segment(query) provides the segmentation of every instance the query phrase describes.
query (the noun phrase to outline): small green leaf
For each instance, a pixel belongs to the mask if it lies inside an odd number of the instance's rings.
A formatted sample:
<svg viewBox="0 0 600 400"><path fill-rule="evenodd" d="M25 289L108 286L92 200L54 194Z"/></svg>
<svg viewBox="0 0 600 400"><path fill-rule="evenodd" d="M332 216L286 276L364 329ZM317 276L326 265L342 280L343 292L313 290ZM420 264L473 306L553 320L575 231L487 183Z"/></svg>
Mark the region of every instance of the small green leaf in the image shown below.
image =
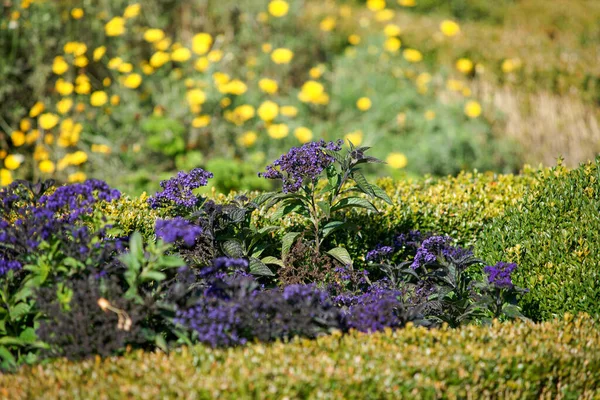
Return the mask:
<svg viewBox="0 0 600 400"><path fill-rule="evenodd" d="M391 199L384 190L376 185L372 184L370 185L373 190L375 196L380 199L391 205L393 205L393 201Z"/></svg>
<svg viewBox="0 0 600 400"><path fill-rule="evenodd" d="M284 265L283 261L275 257L271 256L263 257L261 261L265 264L270 264L277 265L281 267L284 267Z"/></svg>
<svg viewBox="0 0 600 400"><path fill-rule="evenodd" d="M318 201L317 204L319 207L324 213L327 218L331 217L330 216L330 210L331 208L329 202L325 201Z"/></svg>
<svg viewBox="0 0 600 400"><path fill-rule="evenodd" d="M177 267L181 267L186 265L185 261L178 256L170 255L166 255L168 256L162 256L160 259L160 263L161 267L172 268Z"/></svg>
<svg viewBox="0 0 600 400"><path fill-rule="evenodd" d="M266 276L274 276L273 272L261 261L255 258L250 258L249 261L249 267L250 271L253 275Z"/></svg>
<svg viewBox="0 0 600 400"><path fill-rule="evenodd" d="M237 240L233 239L234 240L229 240L223 243L222 248L223 248L223 252L228 256L234 258L240 258L244 256L245 252L244 253L244 248L241 242Z"/></svg>
<svg viewBox="0 0 600 400"><path fill-rule="evenodd" d="M379 212L372 203L365 199L356 197L347 197L349 198L344 198L340 200L331 208L331 212L337 211L343 208L352 207L358 207L365 208L369 210L375 212Z"/></svg>
<svg viewBox="0 0 600 400"><path fill-rule="evenodd" d="M167 276L165 274L159 271L143 271L140 276L140 278L144 281L151 280L159 282L164 280Z"/></svg>
<svg viewBox="0 0 600 400"><path fill-rule="evenodd" d="M375 197L375 194L371 186L367 181L362 172L358 171L357 171L353 173L352 177L361 191L366 194L372 197Z"/></svg>
<svg viewBox="0 0 600 400"><path fill-rule="evenodd" d="M348 252L345 248L341 247L336 247L326 252L330 255L339 261L343 264L352 266L352 260Z"/></svg>
<svg viewBox="0 0 600 400"><path fill-rule="evenodd" d="M286 234L285 234L283 238L282 239L282 259L285 259L290 250L292 246L295 242L297 238L300 234L299 232L290 232Z"/></svg>
<svg viewBox="0 0 600 400"><path fill-rule="evenodd" d="M273 195L273 193L272 192L268 192L259 195L252 200L253 202L259 206L260 206L266 201L270 199Z"/></svg>
<svg viewBox="0 0 600 400"><path fill-rule="evenodd" d="M168 353L168 346L166 341L162 335L161 334L157 334L155 337L155 345L164 352L167 353Z"/></svg>
<svg viewBox="0 0 600 400"><path fill-rule="evenodd" d="M11 320L15 321L20 319L21 317L29 312L31 307L28 303L21 302L12 307L9 308L9 313Z"/></svg>
<svg viewBox="0 0 600 400"><path fill-rule="evenodd" d="M328 223L322 228L323 239L324 239L334 232L334 231L343 227L347 225L347 223L346 222L338 221L332 221Z"/></svg>
<svg viewBox="0 0 600 400"><path fill-rule="evenodd" d="M25 343L33 343L37 340L37 336L35 332L34 328L30 327L22 331L20 335L19 334L19 339L23 341Z"/></svg>
<svg viewBox="0 0 600 400"><path fill-rule="evenodd" d="M14 357L10 351L5 347L4 346L0 346L0 358L4 360L8 365L12 366L16 366L16 361Z"/></svg>

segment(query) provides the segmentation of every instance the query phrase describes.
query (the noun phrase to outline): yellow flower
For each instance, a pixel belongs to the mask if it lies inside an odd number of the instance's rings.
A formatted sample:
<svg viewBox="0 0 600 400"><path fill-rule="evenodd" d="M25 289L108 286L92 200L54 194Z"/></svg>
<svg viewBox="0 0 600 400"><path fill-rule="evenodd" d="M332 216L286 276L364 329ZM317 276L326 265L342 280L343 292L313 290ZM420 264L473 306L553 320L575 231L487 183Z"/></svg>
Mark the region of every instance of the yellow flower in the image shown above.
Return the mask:
<svg viewBox="0 0 600 400"><path fill-rule="evenodd" d="M222 93L226 94L241 95L247 91L247 85L239 79L234 79L227 83L219 86L218 90Z"/></svg>
<svg viewBox="0 0 600 400"><path fill-rule="evenodd" d="M468 87L464 87L462 90L462 92L463 96L467 97L471 96L471 89Z"/></svg>
<svg viewBox="0 0 600 400"><path fill-rule="evenodd" d="M110 78L109 77L105 77L102 82L103 86L106 87L110 86L112 82Z"/></svg>
<svg viewBox="0 0 600 400"><path fill-rule="evenodd" d="M155 68L159 68L168 62L169 62L170 58L169 54L162 51L156 51L151 57L149 61L150 65Z"/></svg>
<svg viewBox="0 0 600 400"><path fill-rule="evenodd" d="M192 89L187 92L186 97L187 101L190 106L199 105L203 105L206 100L206 94L200 89Z"/></svg>
<svg viewBox="0 0 600 400"><path fill-rule="evenodd" d="M448 37L452 37L455 36L460 33L460 27L456 22L449 20L443 20L440 25L440 29L443 34Z"/></svg>
<svg viewBox="0 0 600 400"><path fill-rule="evenodd" d="M0 186L6 186L10 185L13 181L12 174L8 169L0 169Z"/></svg>
<svg viewBox="0 0 600 400"><path fill-rule="evenodd" d="M90 104L95 107L100 107L106 104L108 100L108 98L107 94L103 91L96 91L91 94L90 99Z"/></svg>
<svg viewBox="0 0 600 400"><path fill-rule="evenodd" d="M31 129L31 122L29 119L25 118L20 121L19 126L21 131L25 132Z"/></svg>
<svg viewBox="0 0 600 400"><path fill-rule="evenodd" d="M244 125L242 124L255 116L255 110L253 106L249 105L241 105L230 111L225 111L224 116L226 120L233 123L238 126Z"/></svg>
<svg viewBox="0 0 600 400"><path fill-rule="evenodd" d="M294 135L298 140L299 142L303 144L308 142L312 140L313 136L313 135L312 131L308 128L301 126L294 130Z"/></svg>
<svg viewBox="0 0 600 400"><path fill-rule="evenodd" d="M385 26L384 30L384 34L389 37L398 36L401 34L401 30L399 26L395 24L389 24Z"/></svg>
<svg viewBox="0 0 600 400"><path fill-rule="evenodd" d="M372 104L371 100L367 97L362 97L358 99L356 103L357 108L362 111L366 111L370 109L372 105Z"/></svg>
<svg viewBox="0 0 600 400"><path fill-rule="evenodd" d="M348 42L353 45L357 45L361 42L361 38L359 35L355 34L351 34L348 38Z"/></svg>
<svg viewBox="0 0 600 400"><path fill-rule="evenodd" d="M282 106L280 109L280 113L284 116L292 118L296 116L298 112L298 110L296 107L292 106Z"/></svg>
<svg viewBox="0 0 600 400"><path fill-rule="evenodd" d="M456 63L456 67L460 72L464 74L468 74L472 71L474 66L473 63L470 59L464 58L460 58Z"/></svg>
<svg viewBox="0 0 600 400"><path fill-rule="evenodd" d="M221 99L220 104L221 108L227 108L231 103L232 102L230 98L228 97L224 97L226 98Z"/></svg>
<svg viewBox="0 0 600 400"><path fill-rule="evenodd" d="M213 63L219 62L223 57L224 54L222 50L217 49L209 52L207 56L208 60Z"/></svg>
<svg viewBox="0 0 600 400"><path fill-rule="evenodd" d="M59 121L59 117L57 115L50 113L46 113L41 115L40 115L38 119L38 125L42 128L46 130L50 130L51 129L57 125Z"/></svg>
<svg viewBox="0 0 600 400"><path fill-rule="evenodd" d="M78 67L83 68L87 66L89 62L88 58L85 56L77 56L74 61L74 65Z"/></svg>
<svg viewBox="0 0 600 400"><path fill-rule="evenodd" d="M88 157L86 153L82 151L76 151L76 152L69 154L68 153L70 164L73 165L80 165L84 163L88 160Z"/></svg>
<svg viewBox="0 0 600 400"><path fill-rule="evenodd" d="M250 147L256 143L258 136L255 131L247 131L238 139L238 143L245 147Z"/></svg>
<svg viewBox="0 0 600 400"><path fill-rule="evenodd" d="M71 82L67 82L65 81L61 78L59 78L55 83L55 88L58 93L63 96L67 96L71 94L73 92L74 86Z"/></svg>
<svg viewBox="0 0 600 400"><path fill-rule="evenodd" d="M503 72L507 74L512 72L520 68L521 66L521 60L518 58L511 58L513 59L508 59L504 60L501 66Z"/></svg>
<svg viewBox="0 0 600 400"><path fill-rule="evenodd" d="M273 124L268 127L268 128L267 132L270 137L277 140L285 138L289 133L289 127L285 124Z"/></svg>
<svg viewBox="0 0 600 400"><path fill-rule="evenodd" d="M329 32L333 30L334 29L336 25L336 19L330 16L323 19L320 24L320 29L325 32Z"/></svg>
<svg viewBox="0 0 600 400"><path fill-rule="evenodd" d="M105 31L106 35L110 37L115 36L119 36L125 33L125 19L121 17L114 17L106 23L105 27Z"/></svg>
<svg viewBox="0 0 600 400"><path fill-rule="evenodd" d="M397 169L401 169L407 166L407 158L403 153L393 152L388 155L386 159L387 164L392 168Z"/></svg>
<svg viewBox="0 0 600 400"><path fill-rule="evenodd" d="M44 143L48 145L52 145L54 142L54 135L49 133L46 133L44 137ZM49 158L49 153L48 156L45 158Z"/></svg>
<svg viewBox="0 0 600 400"><path fill-rule="evenodd" d="M195 117L192 122L192 126L195 128L202 128L207 126L210 124L211 118L209 115L200 115L202 116Z"/></svg>
<svg viewBox="0 0 600 400"><path fill-rule="evenodd" d="M164 32L160 29L156 28L150 28L152 29L147 29L144 33L144 40L150 43L154 43L158 42L164 38L165 36Z"/></svg>
<svg viewBox="0 0 600 400"><path fill-rule="evenodd" d="M89 94L91 90L91 85L89 81L90 80L76 80L76 83L75 92L79 94Z"/></svg>
<svg viewBox="0 0 600 400"><path fill-rule="evenodd" d="M405 49L403 52L403 56L407 61L416 63L422 61L423 57L421 52L415 49Z"/></svg>
<svg viewBox="0 0 600 400"><path fill-rule="evenodd" d="M45 110L45 107L43 103L38 101L39 102L36 102L30 110L29 112L29 116L32 118L34 118L39 115L39 114Z"/></svg>
<svg viewBox="0 0 600 400"><path fill-rule="evenodd" d="M119 65L118 70L119 72L124 73L130 73L133 69L133 65L130 63L123 63Z"/></svg>
<svg viewBox="0 0 600 400"><path fill-rule="evenodd" d="M135 3L126 7L124 11L123 16L126 20L127 19L133 18L139 15L141 8L140 4L139 3Z"/></svg>
<svg viewBox="0 0 600 400"><path fill-rule="evenodd" d="M176 50L171 53L171 58L173 61L180 62L184 62L190 59L191 57L191 52L188 48L183 47Z"/></svg>
<svg viewBox="0 0 600 400"><path fill-rule="evenodd" d="M53 61L52 70L56 75L61 75L67 71L68 69L68 65L67 63L62 56L56 56Z"/></svg>
<svg viewBox="0 0 600 400"><path fill-rule="evenodd" d="M133 89L138 88L140 85L142 81L142 76L136 73L133 73L126 76L123 82L123 85L128 88Z"/></svg>
<svg viewBox="0 0 600 400"><path fill-rule="evenodd" d="M211 35L207 33L199 33L194 35L192 39L192 51L199 55L203 55L207 53L210 49L213 43L213 39Z"/></svg>
<svg viewBox="0 0 600 400"><path fill-rule="evenodd" d="M395 14L394 10L388 9L384 9L382 10L377 12L375 16L375 19L380 22L388 21L394 18Z"/></svg>
<svg viewBox="0 0 600 400"><path fill-rule="evenodd" d="M261 47L263 53L270 53L272 50L272 45L269 43L263 43Z"/></svg>
<svg viewBox="0 0 600 400"><path fill-rule="evenodd" d="M84 15L84 10L80 8L75 8L71 10L71 14L72 18L77 19L75 20L81 19Z"/></svg>
<svg viewBox="0 0 600 400"><path fill-rule="evenodd" d="M384 0L367 0L367 1L366 5L369 10L374 11L378 11L383 10L386 6L386 1Z"/></svg>
<svg viewBox="0 0 600 400"><path fill-rule="evenodd" d="M426 112L424 114L425 119L429 120L430 121L434 119L435 119L436 114L435 113L433 110L426 110Z"/></svg>
<svg viewBox="0 0 600 400"><path fill-rule="evenodd" d="M26 140L27 144L32 144L36 142L39 138L40 136L40 132L38 129L34 129L26 135Z"/></svg>
<svg viewBox="0 0 600 400"><path fill-rule="evenodd" d="M42 173L51 174L55 171L55 165L52 161L48 160L44 160L39 163L38 167L39 169Z"/></svg>
<svg viewBox="0 0 600 400"><path fill-rule="evenodd" d="M471 100L466 103L464 109L465 114L470 118L476 118L481 115L482 111L482 107L481 106L477 101Z"/></svg>
<svg viewBox="0 0 600 400"><path fill-rule="evenodd" d="M86 177L85 173L81 172L76 172L69 175L68 178L67 177L69 183L78 183L83 182L85 181L87 177Z"/></svg>
<svg viewBox="0 0 600 400"><path fill-rule="evenodd" d="M401 6L406 7L412 7L416 6L416 1L414 0L398 0L398 4Z"/></svg>
<svg viewBox="0 0 600 400"><path fill-rule="evenodd" d="M194 65L194 67L197 71L201 72L205 72L209 67L210 65L209 59L205 57L201 57L197 59Z"/></svg>
<svg viewBox="0 0 600 400"><path fill-rule="evenodd" d="M361 130L359 130L352 132L348 133L344 136L344 140L347 142L351 142L354 146L358 146L362 143L364 134Z"/></svg>
<svg viewBox="0 0 600 400"><path fill-rule="evenodd" d="M154 47L156 50L165 51L170 47L171 43L171 39L169 38L165 38L155 43L154 42Z"/></svg>
<svg viewBox="0 0 600 400"><path fill-rule="evenodd" d="M268 94L275 94L278 90L278 86L277 81L268 78L264 78L259 80L258 84L261 91Z"/></svg>
<svg viewBox="0 0 600 400"><path fill-rule="evenodd" d="M285 16L288 12L289 10L289 6L287 2L283 0L272 0L269 4L268 6L268 10L271 15L275 17L281 17Z"/></svg>
<svg viewBox="0 0 600 400"><path fill-rule="evenodd" d="M319 82L310 80L304 83L298 96L299 100L303 102L310 102L317 103L324 93L324 86Z"/></svg>
<svg viewBox="0 0 600 400"><path fill-rule="evenodd" d="M24 160L24 156L20 155L12 154L7 156L4 160L4 164L6 169L11 170L15 170L21 165Z"/></svg>
<svg viewBox="0 0 600 400"><path fill-rule="evenodd" d="M271 60L277 64L288 64L292 59L294 54L290 49L284 48L279 48L274 50L271 54Z"/></svg>
<svg viewBox="0 0 600 400"><path fill-rule="evenodd" d="M111 153L111 149L108 145L102 144L92 144L91 147L91 151L95 153L107 154Z"/></svg>
<svg viewBox="0 0 600 400"><path fill-rule="evenodd" d="M259 107L257 111L258 114L261 119L266 122L271 122L276 118L279 113L279 106L275 103L271 101L264 101Z"/></svg>
<svg viewBox="0 0 600 400"><path fill-rule="evenodd" d="M389 52L393 53L397 52L400 49L401 45L401 40L395 37L390 37L385 41L384 46L385 50Z"/></svg>
<svg viewBox="0 0 600 400"><path fill-rule="evenodd" d="M19 131L13 131L11 135L11 139L12 143L15 147L19 147L25 144L25 135L23 132Z"/></svg>

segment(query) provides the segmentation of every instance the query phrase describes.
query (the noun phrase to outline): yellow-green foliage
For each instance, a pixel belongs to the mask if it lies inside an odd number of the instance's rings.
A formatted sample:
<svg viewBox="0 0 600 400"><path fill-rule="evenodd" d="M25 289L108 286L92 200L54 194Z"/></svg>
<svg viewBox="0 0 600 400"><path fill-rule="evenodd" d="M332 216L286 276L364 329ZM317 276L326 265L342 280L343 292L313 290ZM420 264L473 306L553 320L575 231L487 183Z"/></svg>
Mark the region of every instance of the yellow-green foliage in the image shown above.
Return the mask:
<svg viewBox="0 0 600 400"><path fill-rule="evenodd" d="M145 193L138 197L121 196L119 200L109 203L103 202L99 204L98 208L109 220L115 228L122 230L122 235L128 235L137 230L146 237L154 235L154 227L156 219L161 216L160 212L151 208L147 201L148 197Z"/></svg>
<svg viewBox="0 0 600 400"><path fill-rule="evenodd" d="M255 344L240 348L217 350L202 346L178 349L171 354L135 352L121 358L97 359L77 363L58 361L50 364L24 368L15 375L0 376L1 395L7 398L187 398L194 392L193 398L413 398L506 398L511 399L534 398L598 398L600 394L600 324L585 315L574 318L569 313L564 319L538 324L520 322L512 323L496 323L491 327L468 326L455 330L445 328L431 331L414 327L370 335L353 333L346 336L334 335L312 341L301 340L290 343Z"/></svg>

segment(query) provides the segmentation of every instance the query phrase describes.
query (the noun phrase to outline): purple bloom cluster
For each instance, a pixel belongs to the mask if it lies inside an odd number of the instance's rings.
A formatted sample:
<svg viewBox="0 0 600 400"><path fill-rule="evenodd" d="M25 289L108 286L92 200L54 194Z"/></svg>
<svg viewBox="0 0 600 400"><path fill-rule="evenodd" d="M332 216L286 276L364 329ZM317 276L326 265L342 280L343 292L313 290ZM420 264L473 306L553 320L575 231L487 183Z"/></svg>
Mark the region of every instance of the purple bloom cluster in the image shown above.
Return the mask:
<svg viewBox="0 0 600 400"><path fill-rule="evenodd" d="M194 244L198 236L203 232L202 228L193 224L181 217L177 217L169 220L159 219L156 220L155 228L157 237L163 240L167 243L174 243L180 240L184 242L187 247L192 247Z"/></svg>
<svg viewBox="0 0 600 400"><path fill-rule="evenodd" d="M394 245L399 248L408 247L412 248L416 248L420 246L421 242L432 235L427 233L423 233L417 230L411 230L407 233L403 233L397 236L394 240Z"/></svg>
<svg viewBox="0 0 600 400"><path fill-rule="evenodd" d="M474 255L472 249L467 249L462 247L456 246L445 246L442 250L442 254L446 257L455 260L459 260L463 259L467 257L471 257Z"/></svg>
<svg viewBox="0 0 600 400"><path fill-rule="evenodd" d="M402 305L400 291L379 286L374 286L368 292L355 296L335 299L342 302L347 306L347 310L344 315L345 326L349 329L356 329L363 332L373 332L380 331L387 327L394 328L401 326L402 322L398 317L395 310Z"/></svg>
<svg viewBox="0 0 600 400"><path fill-rule="evenodd" d="M199 274L200 277L208 280L223 279L228 276L228 272L232 272L236 276L247 275L248 261L244 259L240 258L219 257L214 259L212 265L202 268Z"/></svg>
<svg viewBox="0 0 600 400"><path fill-rule="evenodd" d="M446 248L451 240L451 238L447 236L433 236L424 240L421 245L418 249L412 264L411 263L411 268L416 269L427 264L434 263L437 259L438 255Z"/></svg>
<svg viewBox="0 0 600 400"><path fill-rule="evenodd" d="M108 184L103 181L88 178L85 182L58 187L52 194L42 196L39 201L43 205L45 210L55 213L65 209L69 210L68 221L71 222L75 221L80 215L88 213L92 210L91 206L101 200L110 202L119 198L121 193L118 190L110 188Z"/></svg>
<svg viewBox="0 0 600 400"><path fill-rule="evenodd" d="M0 276L4 275L10 270L16 271L21 269L22 268L22 264L18 261L14 260L6 260L2 258L0 258Z"/></svg>
<svg viewBox="0 0 600 400"><path fill-rule="evenodd" d="M172 203L179 206L188 207L193 207L198 203L198 198L194 195L193 190L202 186L206 186L209 179L213 177L213 174L200 168L195 168L188 173L181 171L174 177L168 180L159 182L163 191L157 193L148 199L149 203L152 208L157 208L165 204Z"/></svg>
<svg viewBox="0 0 600 400"><path fill-rule="evenodd" d="M512 273L518 266L514 263L499 262L493 266L485 266L484 271L488 276L488 282L496 287L500 289L506 288L507 289L512 289L514 285L511 278Z"/></svg>
<svg viewBox="0 0 600 400"><path fill-rule="evenodd" d="M387 256L393 253L394 249L390 246L384 246L380 244L374 249L368 252L366 256L366 260L369 261L379 261L383 259Z"/></svg>
<svg viewBox="0 0 600 400"><path fill-rule="evenodd" d="M326 142L322 140L318 142L309 142L300 147L295 147L275 161L266 167L266 172L257 174L261 177L269 179L281 179L283 182L283 193L293 193L298 191L305 180L312 181L316 180L322 172L325 169L335 162L335 158L327 154L324 150L340 151L343 144L341 140L336 142Z"/></svg>

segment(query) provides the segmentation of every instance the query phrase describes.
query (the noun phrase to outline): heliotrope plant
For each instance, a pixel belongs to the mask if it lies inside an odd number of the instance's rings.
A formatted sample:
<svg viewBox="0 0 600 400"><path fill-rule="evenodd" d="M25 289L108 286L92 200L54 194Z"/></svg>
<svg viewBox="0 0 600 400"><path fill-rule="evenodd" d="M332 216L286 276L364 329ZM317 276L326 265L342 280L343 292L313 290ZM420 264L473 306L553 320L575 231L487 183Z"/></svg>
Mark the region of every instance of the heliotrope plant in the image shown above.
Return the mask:
<svg viewBox="0 0 600 400"><path fill-rule="evenodd" d="M315 253L319 254L326 238L337 230L349 227L349 223L332 217L339 211L350 208L364 208L374 212L378 211L371 201L356 194L364 194L371 198L379 198L391 204L391 200L384 190L368 182L361 171L362 165L370 163L384 163L376 158L364 154L370 147L355 147L350 141L348 150L342 155L342 141L328 142L322 141L312 142L293 148L270 165L258 176L282 181L282 190L264 194L255 199L256 203L268 209L274 206L278 206L272 217L275 221L290 213L295 213L305 218L306 226L305 232L289 232L284 235L282 243L282 259L284 259L295 241L302 235L314 242ZM345 265L351 265L352 261L346 249L341 247L335 247L325 252ZM327 179L326 186L319 190L318 181L323 178Z"/></svg>

